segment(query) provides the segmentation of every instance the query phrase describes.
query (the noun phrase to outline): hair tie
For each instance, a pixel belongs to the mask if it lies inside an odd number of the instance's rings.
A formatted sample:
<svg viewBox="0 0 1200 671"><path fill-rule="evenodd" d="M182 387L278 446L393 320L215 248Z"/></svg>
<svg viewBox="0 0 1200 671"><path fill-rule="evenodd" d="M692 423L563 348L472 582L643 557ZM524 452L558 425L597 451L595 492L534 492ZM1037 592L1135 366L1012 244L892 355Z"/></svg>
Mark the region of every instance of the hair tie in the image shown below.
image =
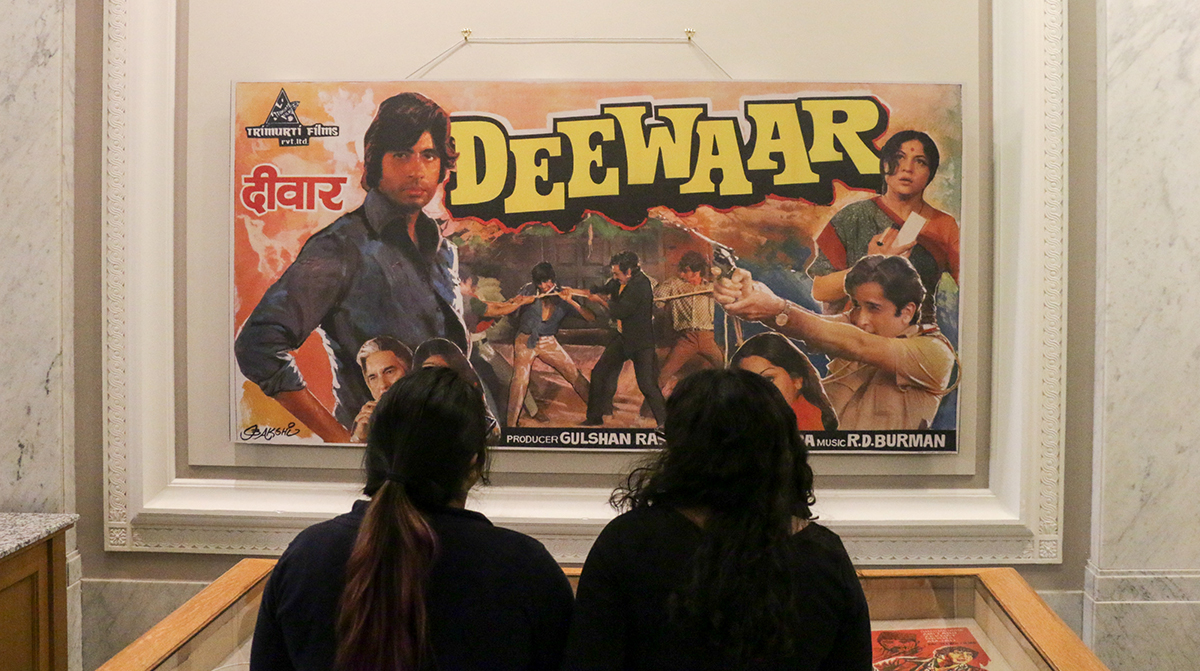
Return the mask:
<svg viewBox="0 0 1200 671"><path fill-rule="evenodd" d="M401 485L405 485L407 481L405 477L401 474L393 471L387 471L385 474L385 480Z"/></svg>

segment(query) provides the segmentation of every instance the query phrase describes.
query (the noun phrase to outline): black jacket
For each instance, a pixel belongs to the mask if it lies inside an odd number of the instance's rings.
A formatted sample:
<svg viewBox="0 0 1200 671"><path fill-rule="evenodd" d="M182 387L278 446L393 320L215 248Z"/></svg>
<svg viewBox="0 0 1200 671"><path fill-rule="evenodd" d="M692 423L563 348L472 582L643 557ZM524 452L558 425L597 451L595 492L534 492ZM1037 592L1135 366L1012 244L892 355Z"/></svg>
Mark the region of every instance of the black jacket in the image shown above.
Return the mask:
<svg viewBox="0 0 1200 671"><path fill-rule="evenodd" d="M459 509L443 508L424 512L438 538L438 553L427 587L428 622L436 669L553 670L559 666L571 615L572 592L560 567L538 541L516 532L493 526L482 514ZM333 668L336 649L335 627L338 601L343 588L345 567L368 503L360 500L349 513L306 529L289 545L269 579L260 608L251 651L251 669L256 671L327 670Z"/></svg>
<svg viewBox="0 0 1200 671"><path fill-rule="evenodd" d="M610 317L621 321L621 336L628 351L632 351L654 347L653 310L653 292L649 278L638 268L633 273L623 291L618 292L620 286L616 280L612 280L606 287L612 297L609 303L609 311Z"/></svg>

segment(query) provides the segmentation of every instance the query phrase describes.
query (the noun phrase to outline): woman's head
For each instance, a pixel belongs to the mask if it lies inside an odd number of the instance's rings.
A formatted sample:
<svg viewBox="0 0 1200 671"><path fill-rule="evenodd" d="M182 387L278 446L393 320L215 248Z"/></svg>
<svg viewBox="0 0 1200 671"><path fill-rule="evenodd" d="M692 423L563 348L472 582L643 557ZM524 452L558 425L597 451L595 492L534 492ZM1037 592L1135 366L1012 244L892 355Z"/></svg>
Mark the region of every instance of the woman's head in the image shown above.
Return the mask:
<svg viewBox="0 0 1200 671"><path fill-rule="evenodd" d="M450 368L430 367L417 369L397 382L383 395L374 411L367 444L366 459L367 481L364 493L373 496L389 478L403 486L411 499L420 506L441 506L465 494L465 488L484 467L486 459L487 416L483 399L479 389Z"/></svg>
<svg viewBox="0 0 1200 671"><path fill-rule="evenodd" d="M836 430L838 420L822 384L818 373L808 357L785 336L771 331L753 336L745 341L732 358L730 366L760 375L776 386L789 404L793 404L801 396L821 412L823 429L830 431Z"/></svg>
<svg viewBox="0 0 1200 671"><path fill-rule="evenodd" d="M891 136L880 152L880 168L884 178L884 192L893 192L901 196L921 195L937 173L940 163L940 152L931 137L924 132L912 130L902 130Z"/></svg>
<svg viewBox="0 0 1200 671"><path fill-rule="evenodd" d="M790 404L800 395L806 376L813 367L805 355L786 337L777 333L769 332L756 335L748 339L737 351L732 358L731 366L757 374L772 382Z"/></svg>
<svg viewBox="0 0 1200 671"><path fill-rule="evenodd" d="M788 525L792 516L808 518L812 494L812 472L789 405L773 385L758 375L738 370L708 370L693 374L679 383L668 400L665 430L666 446L647 485L645 502L658 502L681 506L701 506L716 513L765 515L778 524Z"/></svg>
<svg viewBox="0 0 1200 671"><path fill-rule="evenodd" d="M470 379L471 375L467 373L472 367L460 348L453 342L444 338L431 338L419 345L413 354L413 364L415 368L436 367L451 368Z"/></svg>

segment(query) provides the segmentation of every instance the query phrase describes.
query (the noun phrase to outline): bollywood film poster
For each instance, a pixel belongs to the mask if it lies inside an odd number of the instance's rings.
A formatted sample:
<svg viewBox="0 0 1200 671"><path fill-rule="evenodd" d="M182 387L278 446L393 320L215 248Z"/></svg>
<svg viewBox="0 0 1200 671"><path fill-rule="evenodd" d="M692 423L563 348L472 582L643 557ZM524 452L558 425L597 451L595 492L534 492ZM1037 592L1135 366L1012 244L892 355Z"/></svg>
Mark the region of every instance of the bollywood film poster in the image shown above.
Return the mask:
<svg viewBox="0 0 1200 671"><path fill-rule="evenodd" d="M820 84L773 82L260 82L235 84L232 153L232 440L248 443L345 445L364 441L374 404L395 381L420 366L455 367L481 388L501 446L529 448L649 450L660 443L665 401L679 380L702 368L739 367L764 376L779 388L812 452L936 453L957 451L959 229L962 205L962 85L953 84ZM735 274L762 283L782 312L752 320L734 304L728 314L713 298L714 281Z"/></svg>
<svg viewBox="0 0 1200 671"><path fill-rule="evenodd" d="M876 630L872 632L873 648L873 671L1005 671L1010 667L1002 664L989 666L993 661L968 627L930 627L915 629Z"/></svg>

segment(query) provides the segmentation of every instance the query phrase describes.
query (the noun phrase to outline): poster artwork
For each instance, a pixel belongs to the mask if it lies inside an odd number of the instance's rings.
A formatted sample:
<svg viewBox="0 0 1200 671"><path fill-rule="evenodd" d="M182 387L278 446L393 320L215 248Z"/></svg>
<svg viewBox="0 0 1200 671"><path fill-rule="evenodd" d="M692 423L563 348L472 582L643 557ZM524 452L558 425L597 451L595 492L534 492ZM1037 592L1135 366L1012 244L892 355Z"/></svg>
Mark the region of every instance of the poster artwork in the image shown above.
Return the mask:
<svg viewBox="0 0 1200 671"><path fill-rule="evenodd" d="M872 632L874 671L987 671L991 660L969 629L965 627L937 627L907 630L885 630Z"/></svg>
<svg viewBox="0 0 1200 671"><path fill-rule="evenodd" d="M239 83L234 85L232 373L233 440L246 443L343 445L364 441L373 404L393 382L417 366L458 367L482 388L503 445L515 448L649 449L658 445L666 398L679 378L703 367L737 366L770 378L791 405L810 451L924 453L957 451L959 220L962 210L962 94L960 85L733 82L420 82ZM727 314L711 295L716 276L737 269L805 311L746 320Z"/></svg>

